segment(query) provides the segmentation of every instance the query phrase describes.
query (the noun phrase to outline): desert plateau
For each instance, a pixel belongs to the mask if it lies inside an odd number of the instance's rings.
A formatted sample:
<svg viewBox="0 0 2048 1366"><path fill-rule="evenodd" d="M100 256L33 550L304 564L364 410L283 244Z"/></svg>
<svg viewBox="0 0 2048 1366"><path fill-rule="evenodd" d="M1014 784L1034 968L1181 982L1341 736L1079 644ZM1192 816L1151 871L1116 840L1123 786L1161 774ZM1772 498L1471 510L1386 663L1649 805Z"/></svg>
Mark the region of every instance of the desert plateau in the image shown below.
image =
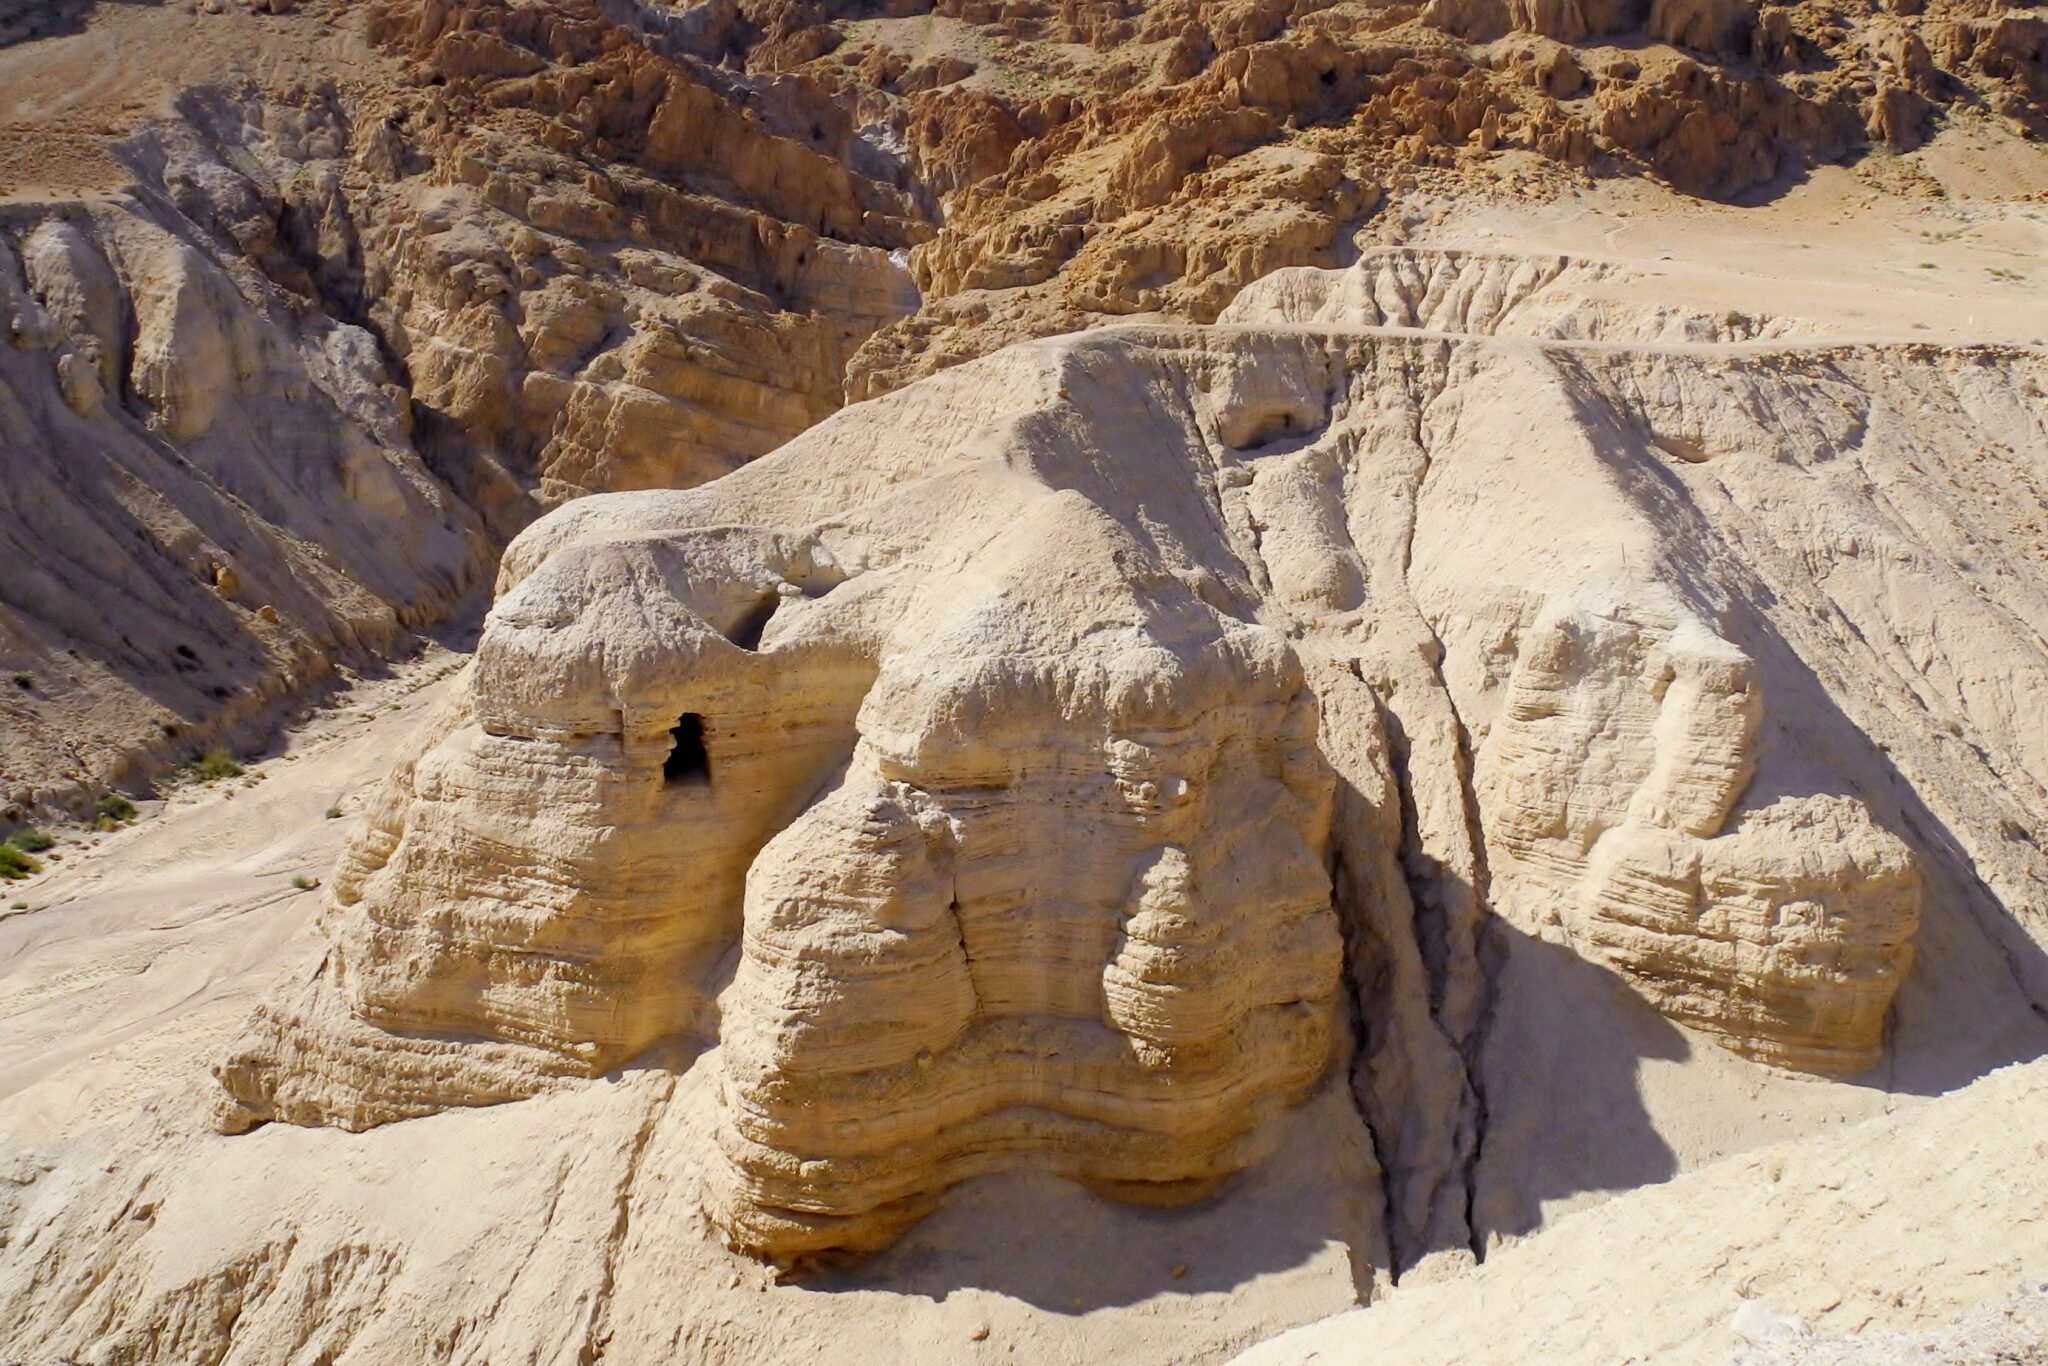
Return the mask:
<svg viewBox="0 0 2048 1366"><path fill-rule="evenodd" d="M1990 0L0 0L0 1366L955 1366L2048 1363L2048 6Z"/></svg>

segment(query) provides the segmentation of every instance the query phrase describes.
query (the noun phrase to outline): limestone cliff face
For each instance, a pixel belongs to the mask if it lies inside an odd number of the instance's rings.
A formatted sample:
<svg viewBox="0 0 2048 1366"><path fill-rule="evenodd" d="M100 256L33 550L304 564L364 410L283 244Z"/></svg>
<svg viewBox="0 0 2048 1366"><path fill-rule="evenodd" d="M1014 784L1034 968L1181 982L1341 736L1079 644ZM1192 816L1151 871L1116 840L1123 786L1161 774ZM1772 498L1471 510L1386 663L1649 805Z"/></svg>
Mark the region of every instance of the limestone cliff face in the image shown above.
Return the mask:
<svg viewBox="0 0 2048 1366"><path fill-rule="evenodd" d="M1883 1056L1887 1008L1915 980L1923 1003L1968 989L1964 943L2004 947L2014 992L2034 994L2037 852L1996 835L1997 810L2036 821L2038 783L1944 750L1902 775L1884 757L1924 706L2022 756L2020 699L2048 678L2026 622L2048 601L2005 515L1925 485L1920 454L1968 442L1901 392L1941 392L2011 426L2041 385L2040 357L1883 348L1677 349L1384 332L1332 323L1276 331L1119 329L1021 347L837 416L779 452L703 489L580 499L514 542L468 683L393 783L335 880L328 958L315 978L279 994L222 1068L229 1128L273 1118L360 1127L603 1073L673 1038L713 1046L719 1110L708 1210L734 1244L775 1260L883 1245L962 1177L1028 1165L1134 1200L1184 1200L1259 1159L1273 1116L1345 1070L1383 1168L1395 1259L1466 1243L1491 971L1510 931L1607 967L1670 1018L1747 1057L1813 1072L1855 1072ZM2014 592L1994 605L1870 490L1918 479L1922 512L1969 519L1978 554L2012 556ZM1905 605L1970 615L1974 642L1941 661L1871 647L1880 621ZM1744 560L1758 540L1832 546L1848 525L1891 556L1877 578L1817 577L1793 552ZM1833 466L1843 423L1865 433L1854 472ZM2008 686L1972 693L1986 651L2004 660ZM1923 923L1940 950L1910 977Z"/></svg>
<svg viewBox="0 0 2048 1366"><path fill-rule="evenodd" d="M1341 936L1326 864L1335 778L1316 746L1315 697L1280 635L1218 614L1087 499L1024 477L977 495L994 443L934 479L911 472L940 454L901 450L906 489L856 534L741 529L681 539L644 533L588 550L549 525L516 543L460 715L395 785L337 880L336 952L310 992L278 1002L222 1074L246 1115L366 1125L467 1100L525 1094L550 1076L599 1073L676 1033L715 1028L725 1063L723 1218L736 1241L782 1259L830 1247L879 1247L957 1179L1029 1160L1135 1199L1193 1199L1262 1151L1261 1121L1314 1089L1341 1051ZM963 537L995 539L969 572L974 593L904 544L934 499L965 499ZM823 481L788 484L822 517L850 480L888 479L852 459ZM1049 359L1001 406L1026 422L1058 379ZM721 484L702 493L711 520L761 525ZM561 834L539 851L524 828L543 807ZM736 938L738 967L711 1011L712 979ZM956 387L974 404L1009 386L1000 375ZM601 500L576 504L575 523L629 508Z"/></svg>
<svg viewBox="0 0 2048 1366"><path fill-rule="evenodd" d="M879 331L853 361L854 395L878 394L1004 343L1151 311L1208 323L1242 288L1279 270L1337 266L1353 244L1400 236L1386 224L1413 195L1464 195L1503 176L1558 186L1581 174L1650 175L1691 196L1735 196L1802 162L1833 159L1859 146L1910 151L1966 106L1996 110L2011 128L2042 132L2039 21L1971 4L1920 4L1912 13L1859 3L1852 12L1731 0L1445 0L1397 9L1332 0L1204 5L1162 0L1097 5L1013 0L1000 6L936 4L933 18L959 22L985 68L1031 70L1030 96L991 96L988 83L950 80L933 89L899 78L898 32L787 2L764 7L809 39L754 58L847 90L879 75L885 92L906 96L905 139L921 177L945 210L937 234L910 254L924 298L918 313ZM1088 44L1094 61L1046 57L1054 43Z"/></svg>
<svg viewBox="0 0 2048 1366"><path fill-rule="evenodd" d="M416 401L462 435L466 461L497 460L543 507L586 492L699 484L775 447L837 408L848 359L871 332L915 309L918 293L892 255L927 233L909 196L887 176L790 128L784 92L750 89L585 3L373 4L368 37L406 64L415 86L376 113L342 186L362 240L362 304L411 373ZM508 534L536 511L515 505L504 512Z"/></svg>
<svg viewBox="0 0 2048 1366"><path fill-rule="evenodd" d="M1736 1051L1802 1070L1851 1073L1880 1061L1886 1011L1910 962L1921 907L1918 875L1910 850L1873 822L1863 803L1843 795L1789 796L1730 818L1758 764L1757 732L1764 708L1753 659L1699 622L1575 602L1554 607L1532 625L1507 685L1480 796L1500 908L1508 914L1549 901L1575 938L1598 951L1668 1015L1711 1033Z"/></svg>

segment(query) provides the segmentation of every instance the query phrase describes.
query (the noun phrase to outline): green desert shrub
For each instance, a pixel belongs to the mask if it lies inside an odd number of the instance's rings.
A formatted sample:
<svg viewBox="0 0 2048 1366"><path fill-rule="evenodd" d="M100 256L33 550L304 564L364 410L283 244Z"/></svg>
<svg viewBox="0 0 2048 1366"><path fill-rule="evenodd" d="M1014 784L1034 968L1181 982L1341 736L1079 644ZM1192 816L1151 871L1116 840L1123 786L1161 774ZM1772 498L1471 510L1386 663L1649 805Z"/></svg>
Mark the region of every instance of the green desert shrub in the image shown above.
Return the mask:
<svg viewBox="0 0 2048 1366"><path fill-rule="evenodd" d="M136 819L137 810L132 801L122 794L110 792L102 795L94 805L98 828L106 830Z"/></svg>
<svg viewBox="0 0 2048 1366"><path fill-rule="evenodd" d="M33 827L27 827L15 832L6 842L13 847L25 853L32 854L40 853L52 847L56 843L55 839L44 831Z"/></svg>
<svg viewBox="0 0 2048 1366"><path fill-rule="evenodd" d="M187 773L195 781L207 783L243 775L244 769L223 746L215 746L206 751L187 766Z"/></svg>
<svg viewBox="0 0 2048 1366"><path fill-rule="evenodd" d="M18 880L38 871L43 867L40 861L10 843L0 844L0 880Z"/></svg>

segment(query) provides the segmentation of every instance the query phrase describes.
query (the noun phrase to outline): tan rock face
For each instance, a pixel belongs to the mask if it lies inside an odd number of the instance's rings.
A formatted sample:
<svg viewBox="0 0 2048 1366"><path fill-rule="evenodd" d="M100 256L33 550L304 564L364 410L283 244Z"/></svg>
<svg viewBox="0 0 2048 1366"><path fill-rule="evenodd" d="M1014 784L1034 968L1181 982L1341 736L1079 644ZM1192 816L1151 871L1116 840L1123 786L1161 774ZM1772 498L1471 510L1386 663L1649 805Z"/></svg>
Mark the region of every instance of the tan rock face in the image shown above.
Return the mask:
<svg viewBox="0 0 2048 1366"><path fill-rule="evenodd" d="M1790 562L1745 567L1729 550L1764 515L1787 544L1910 534L1855 480L1828 480L1817 517L1768 491L1852 423L1872 480L1904 477L1903 453L1960 440L1899 391L1967 392L1977 412L2019 411L2040 362L2014 352L1999 369L1930 349L1691 349L1374 334L1332 308L1314 328L1132 329L1029 345L842 414L777 454L701 490L581 499L513 544L472 674L336 875L328 960L314 981L278 996L222 1069L233 1128L271 1118L359 1127L607 1072L671 1038L711 1045L719 1102L708 1210L735 1245L776 1261L884 1245L963 1177L1019 1167L1050 1170L1128 1200L1185 1200L1260 1158L1271 1118L1345 1064L1386 1169L1396 1258L1468 1240L1462 1181L1476 1126L1466 1064L1486 1007L1482 904L1519 932L1607 966L1665 1015L1750 1058L1814 1072L1851 1072L1877 1062L1920 921L1997 940L1981 886L1924 837L1925 807L1883 778L1875 743L1925 663L1871 658L1773 601L1820 601ZM1365 277L1445 270L1472 318L1540 323L1542 290L1579 266L1410 256L1360 264ZM1906 570L1912 601L1976 613L1977 655L2024 630L1927 559ZM1943 808L1964 829L2020 791L1964 765ZM1276 286L1276 308L1379 296L1363 278ZM1829 600L1856 621L1900 609L1844 578ZM1996 887L2024 885L2024 847L1982 863ZM1966 724L1996 735L2016 717L1986 694ZM1474 508L1516 508L1470 553Z"/></svg>
<svg viewBox="0 0 2048 1366"><path fill-rule="evenodd" d="M1256 1121L1313 1088L1334 1055L1342 951L1323 858L1333 781L1314 745L1313 702L1271 641L1173 641L1182 660L1154 657L1159 677L1127 680L1053 666L997 681L1009 659L953 659L938 651L884 667L876 689L907 692L910 705L876 702L918 729L897 731L886 716L841 783L764 848L748 877L739 971L721 1002L725 1074L720 1142L730 1176L715 1212L739 1245L778 1257L831 1247L881 1247L948 1185L980 1172L1037 1164L1125 1199L1174 1204L1204 1194L1262 1152Z"/></svg>
<svg viewBox="0 0 2048 1366"><path fill-rule="evenodd" d="M587 5L537 7L376 5L331 16L358 33L336 78L198 87L114 147L135 188L102 203L14 206L0 225L0 308L14 340L0 431L27 461L1 520L37 570L0 602L0 659L46 686L0 712L0 812L83 810L110 784L137 791L208 743L252 744L341 661L365 664L475 596L501 544L547 506L594 490L692 486L772 449L838 407L848 359L870 331L916 307L915 286L892 254L922 231L902 191L752 116L689 61L663 58ZM98 620L82 590L95 580L136 585L149 620ZM232 612L190 596L184 577L220 568L239 586ZM53 471L121 449L106 481L65 486ZM258 22L236 15L187 15L198 29ZM290 18L284 28L307 43L328 30Z"/></svg>
<svg viewBox="0 0 2048 1366"><path fill-rule="evenodd" d="M1739 1053L1812 1072L1855 1072L1881 1059L1886 1010L1912 960L1911 939L1920 918L1920 886L1911 852L1874 824L1862 802L1840 795L1788 797L1730 819L1757 766L1757 733L1764 707L1752 659L1700 623L1572 605L1535 622L1507 686L1480 798L1497 888L1557 897L1572 935L1604 956L1666 1014L1706 1031Z"/></svg>
<svg viewBox="0 0 2048 1366"><path fill-rule="evenodd" d="M1339 1051L1340 934L1325 863L1334 779L1316 747L1314 698L1279 636L1218 617L1168 576L1136 598L1117 566L1144 551L1081 500L1028 484L971 520L1024 516L992 548L977 596L908 563L854 574L832 543L789 532L643 540L625 555L648 590L624 601L613 552L516 553L459 721L397 783L336 881L337 951L309 999L275 1005L222 1075L248 1115L365 1125L441 1107L435 1084L472 1101L526 1093L550 1076L599 1072L710 1019L707 985L736 936L741 959L714 1017L725 1063L721 1217L738 1243L781 1259L831 1247L879 1247L963 1176L1031 1161L1136 1199L1186 1201L1260 1153L1259 1120L1311 1091ZM524 832L537 794L561 832L544 852ZM1087 650L1071 650L1076 623L1105 606L1116 615ZM500 1040L484 1047L420 1045L427 1035ZM1032 854L1050 839L1066 850L1057 868ZM671 641L698 661L677 671Z"/></svg>
<svg viewBox="0 0 2048 1366"><path fill-rule="evenodd" d="M945 4L858 15L776 0L658 8L615 0L342 0L317 10L265 1L144 15L82 3L0 11L0 42L28 37L76 82L12 66L23 95L0 111L0 180L134 188L125 212L182 242L103 278L36 214L12 222L24 273L72 343L53 363L61 402L86 417L127 403L180 452L234 429L225 393L278 371L295 340L273 314L331 320L353 354L318 381L354 421L377 410L407 428L376 442L409 448L491 555L542 510L587 493L700 484L778 447L839 407L1021 340L1147 314L1211 322L1252 282L1281 271L1331 266L1409 233L1406 204L1443 195L1555 193L1591 174L1650 174L1691 195L1736 195L1799 163L1873 145L1904 151L1966 110L1994 110L2010 129L2042 131L2041 21L1942 0L1903 13L1707 0L1448 0L1397 12L1356 3ZM331 630L286 664L250 662L221 696L149 710L98 677L21 729L59 732L77 754L37 746L0 795L41 807L121 781L138 789L180 754L159 729L252 740L338 656ZM437 584L364 583L383 609L410 625L450 610ZM64 87L149 85L116 120L81 119ZM348 454L349 478L402 521L404 503L369 456ZM45 643L9 652L9 670L65 671ZM87 23L149 32L99 49ZM349 561L350 551L295 522L284 530ZM178 48L166 69L108 53ZM16 604L13 636L36 638L38 614ZM395 631L356 632L369 654L389 650ZM95 648L96 672L137 668Z"/></svg>
<svg viewBox="0 0 2048 1366"><path fill-rule="evenodd" d="M1006 343L1152 310L1207 323L1243 286L1278 269L1337 265L1352 241L1399 239L1382 208L1418 192L1462 196L1504 174L1545 194L1582 174L1648 174L1691 196L1735 196L1803 163L1836 158L1858 146L1912 149L1956 101L1983 101L2037 135L2042 131L2039 21L1936 3L1905 12L1872 5L1845 25L1812 7L1714 0L1452 0L1397 10L1346 3L1199 5L1167 1L1111 6L1100 25L1077 25L1072 5L1013 3L973 41L985 68L1030 68L1034 97L993 98L971 83L912 94L904 123L913 165L946 212L936 235L911 252L923 299L917 314L881 329L853 359L851 393L873 396ZM805 54L795 71L849 89L893 51L888 30L839 20L833 44ZM1046 61L1019 40L1095 44L1097 62ZM826 25L808 6L776 6L784 25ZM988 23L984 6L938 9Z"/></svg>

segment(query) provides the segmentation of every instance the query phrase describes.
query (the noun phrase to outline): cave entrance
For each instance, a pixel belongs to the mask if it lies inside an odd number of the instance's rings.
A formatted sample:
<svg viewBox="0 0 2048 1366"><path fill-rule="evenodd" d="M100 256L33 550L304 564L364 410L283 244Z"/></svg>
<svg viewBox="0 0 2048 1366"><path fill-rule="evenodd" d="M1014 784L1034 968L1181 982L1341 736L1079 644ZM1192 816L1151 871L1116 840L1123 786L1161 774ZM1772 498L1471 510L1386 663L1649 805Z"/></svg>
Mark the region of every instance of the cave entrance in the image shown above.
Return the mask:
<svg viewBox="0 0 2048 1366"><path fill-rule="evenodd" d="M665 782L669 784L708 785L710 780L709 760L703 737L702 717L694 712L682 716L670 733L673 743L663 767Z"/></svg>

